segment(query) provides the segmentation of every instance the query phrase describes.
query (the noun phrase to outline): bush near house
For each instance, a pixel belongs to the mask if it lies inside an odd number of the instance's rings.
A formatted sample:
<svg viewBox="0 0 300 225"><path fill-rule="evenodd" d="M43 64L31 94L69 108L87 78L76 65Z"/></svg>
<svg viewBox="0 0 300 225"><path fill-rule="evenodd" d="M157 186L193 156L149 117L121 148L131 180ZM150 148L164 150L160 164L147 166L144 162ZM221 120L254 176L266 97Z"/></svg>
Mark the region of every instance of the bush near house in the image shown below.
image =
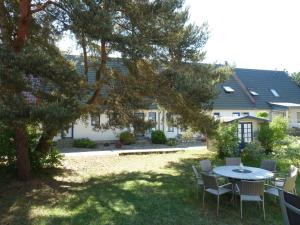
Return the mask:
<svg viewBox="0 0 300 225"><path fill-rule="evenodd" d="M239 154L239 149L238 151L239 145L239 140L237 135L238 123L233 123L229 124L220 124L215 137L215 146L218 152L218 154L219 158L223 159L225 157L229 156L233 156Z"/></svg>
<svg viewBox="0 0 300 225"><path fill-rule="evenodd" d="M39 128L36 126L28 126L26 130L27 130L28 143L29 151L29 156L31 164L31 170L36 171L43 168L53 168L61 165L62 163L63 157L55 147L53 143L51 143L50 151L46 154L44 154L35 150L39 139L41 134ZM3 124L0 124L0 162L8 168L12 169L16 169L16 152L15 139L15 135L14 130Z"/></svg>
<svg viewBox="0 0 300 225"><path fill-rule="evenodd" d="M273 151L274 147L282 145L282 141L287 137L288 128L288 124L286 119L280 116L273 118L273 120L269 124L267 123L263 123L260 127L258 134L258 139L261 143L263 147L264 147L267 154L271 153Z"/></svg>
<svg viewBox="0 0 300 225"><path fill-rule="evenodd" d="M255 141L251 143L247 143L244 149L241 150L241 154L242 162L246 163L247 165L251 165L259 167L260 165L260 161L266 156L265 153L265 149L264 149L259 141Z"/></svg>
<svg viewBox="0 0 300 225"><path fill-rule="evenodd" d="M177 139L175 138L170 138L168 139L166 144L169 146L177 146L179 143Z"/></svg>
<svg viewBox="0 0 300 225"><path fill-rule="evenodd" d="M73 147L84 148L95 148L97 144L95 144L97 143L93 141L88 138L82 138L80 139L75 139L73 143Z"/></svg>
<svg viewBox="0 0 300 225"><path fill-rule="evenodd" d="M276 145L278 146L274 147L273 154L276 156L274 157L281 158L287 160L289 160L291 164L296 165L294 166L300 167L300 137L290 136L286 136L281 143L281 145Z"/></svg>
<svg viewBox="0 0 300 225"><path fill-rule="evenodd" d="M123 131L125 132L121 132L120 137L120 141L125 145L127 145L134 144L136 141L134 134L128 131Z"/></svg>
<svg viewBox="0 0 300 225"><path fill-rule="evenodd" d="M156 131L152 131L151 136L151 140L153 144L165 144L167 141L166 137L163 131L159 130L154 130Z"/></svg>
<svg viewBox="0 0 300 225"><path fill-rule="evenodd" d="M181 137L183 142L191 142L193 138L193 134L195 134L189 129L187 130L186 131L182 133L182 137Z"/></svg>

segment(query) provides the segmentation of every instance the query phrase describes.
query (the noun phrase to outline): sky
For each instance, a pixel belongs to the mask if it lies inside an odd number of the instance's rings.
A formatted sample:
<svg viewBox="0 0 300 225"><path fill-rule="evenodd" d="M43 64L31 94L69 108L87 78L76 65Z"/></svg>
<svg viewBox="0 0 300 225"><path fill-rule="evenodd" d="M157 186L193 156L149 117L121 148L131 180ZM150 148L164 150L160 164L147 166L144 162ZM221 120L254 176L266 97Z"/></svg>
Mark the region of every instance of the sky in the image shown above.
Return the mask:
<svg viewBox="0 0 300 225"><path fill-rule="evenodd" d="M186 5L190 10L190 21L199 25L207 21L210 33L210 37L204 49L207 52L205 62L212 63L223 63L226 61L232 65L242 68L281 70L286 70L291 73L300 71L300 0L186 0ZM63 51L70 50L74 52L74 44L70 39L66 37L58 44Z"/></svg>

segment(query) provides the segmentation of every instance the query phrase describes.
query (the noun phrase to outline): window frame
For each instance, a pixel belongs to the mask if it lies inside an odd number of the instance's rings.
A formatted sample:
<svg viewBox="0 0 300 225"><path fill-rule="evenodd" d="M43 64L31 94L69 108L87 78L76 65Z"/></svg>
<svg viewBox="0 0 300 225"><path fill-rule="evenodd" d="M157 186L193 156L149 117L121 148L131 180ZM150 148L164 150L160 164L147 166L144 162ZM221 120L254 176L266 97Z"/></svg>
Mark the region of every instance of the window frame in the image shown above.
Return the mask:
<svg viewBox="0 0 300 225"><path fill-rule="evenodd" d="M172 120L174 120L173 116L174 117L173 113L171 113L167 112L166 115L167 128L167 132L174 132L174 126L169 126L170 121L169 123L170 118Z"/></svg>
<svg viewBox="0 0 300 225"><path fill-rule="evenodd" d="M270 89L270 90L274 97L280 97L280 96L276 89Z"/></svg>
<svg viewBox="0 0 300 225"><path fill-rule="evenodd" d="M217 120L215 119L220 119L220 112L214 112L213 115L214 119Z"/></svg>
<svg viewBox="0 0 300 225"><path fill-rule="evenodd" d="M101 114L99 113L92 113L90 114L91 120L91 126L95 126L94 127L96 126L100 126L101 122L100 118L101 120ZM97 117L97 120L94 119Z"/></svg>
<svg viewBox="0 0 300 225"><path fill-rule="evenodd" d="M296 119L297 123L300 123L300 112L296 112ZM298 117L298 115L299 115L299 116Z"/></svg>
<svg viewBox="0 0 300 225"><path fill-rule="evenodd" d="M240 115L240 112L232 112L232 116L235 117L240 117L241 113ZM234 115L237 114L237 116Z"/></svg>

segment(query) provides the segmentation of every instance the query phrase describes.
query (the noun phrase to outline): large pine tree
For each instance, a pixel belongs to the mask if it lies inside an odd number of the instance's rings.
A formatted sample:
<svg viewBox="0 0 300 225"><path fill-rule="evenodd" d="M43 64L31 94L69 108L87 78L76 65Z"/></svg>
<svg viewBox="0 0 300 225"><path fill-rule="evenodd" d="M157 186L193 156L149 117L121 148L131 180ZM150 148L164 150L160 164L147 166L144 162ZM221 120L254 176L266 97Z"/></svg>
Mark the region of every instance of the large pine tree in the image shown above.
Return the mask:
<svg viewBox="0 0 300 225"><path fill-rule="evenodd" d="M119 126L123 127L135 123L137 119L133 112L138 109L145 108L152 103L156 103L168 111L176 115L176 123L181 126L189 126L194 130L211 135L216 125L208 112L211 108L211 100L216 94L215 86L227 76L229 69L201 63L205 55L203 48L208 38L208 32L205 24L200 27L188 22L188 10L183 7L184 0L124 0L76 0L72 1L26 0L15 1L3 0L0 4L0 41L1 45L0 64L0 82L1 98L0 120L14 127L16 134L18 170L20 177L27 178L30 174L26 135L26 126L30 123L42 124L43 133L36 150L46 152L48 148L47 144L61 127L90 112L105 113L109 115L110 121L100 127L106 128ZM84 63L84 71L80 76L55 47L56 39L64 32L72 33L82 48ZM126 73L108 67L111 58L119 56L121 62L127 69ZM91 85L87 79L88 71L93 68L96 72L96 81ZM28 101L28 94L37 98L32 102ZM105 89L106 95L101 94ZM39 84L34 85L33 81Z"/></svg>

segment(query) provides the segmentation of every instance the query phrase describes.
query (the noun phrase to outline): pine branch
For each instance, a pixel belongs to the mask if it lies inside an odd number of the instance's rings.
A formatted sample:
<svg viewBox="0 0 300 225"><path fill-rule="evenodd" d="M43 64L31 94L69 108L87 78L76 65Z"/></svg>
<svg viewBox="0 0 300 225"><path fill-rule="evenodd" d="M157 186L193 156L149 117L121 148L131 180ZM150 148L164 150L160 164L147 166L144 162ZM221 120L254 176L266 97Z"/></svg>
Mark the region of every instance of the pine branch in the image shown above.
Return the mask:
<svg viewBox="0 0 300 225"><path fill-rule="evenodd" d="M43 4L30 5L32 6L36 7L35 8L31 10L31 14L38 13L36 12L44 11L48 6L53 5L65 11L68 11L62 7L63 6L58 3L59 2L49 0L47 1Z"/></svg>

